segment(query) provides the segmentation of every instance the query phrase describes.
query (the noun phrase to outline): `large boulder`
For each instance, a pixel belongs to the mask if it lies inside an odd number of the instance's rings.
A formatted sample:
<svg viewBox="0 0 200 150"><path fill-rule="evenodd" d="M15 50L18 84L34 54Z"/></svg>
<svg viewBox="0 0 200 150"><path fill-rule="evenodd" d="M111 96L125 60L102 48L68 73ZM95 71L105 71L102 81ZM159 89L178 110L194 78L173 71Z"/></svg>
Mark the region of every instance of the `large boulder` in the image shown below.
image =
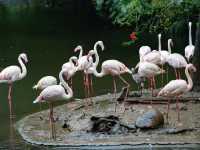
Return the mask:
<svg viewBox="0 0 200 150"><path fill-rule="evenodd" d="M154 109L152 109L148 111L141 116L139 116L136 120L135 125L137 128L146 129L152 129L157 128L164 124L164 117L162 113L158 110Z"/></svg>

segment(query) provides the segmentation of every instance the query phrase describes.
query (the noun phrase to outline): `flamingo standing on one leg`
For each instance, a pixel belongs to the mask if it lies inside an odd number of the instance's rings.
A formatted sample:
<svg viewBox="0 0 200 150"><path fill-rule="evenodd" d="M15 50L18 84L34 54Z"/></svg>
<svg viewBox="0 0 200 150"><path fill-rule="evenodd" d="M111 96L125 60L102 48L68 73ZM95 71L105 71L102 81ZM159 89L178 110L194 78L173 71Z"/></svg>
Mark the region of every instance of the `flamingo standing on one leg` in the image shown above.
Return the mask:
<svg viewBox="0 0 200 150"><path fill-rule="evenodd" d="M68 82L69 79L71 81L70 85L72 89L72 78L76 72L77 70L78 62L78 58L74 56L72 56L71 58L70 56L69 62L66 63L62 65L62 69L63 69L67 70L65 72L65 76Z"/></svg>
<svg viewBox="0 0 200 150"><path fill-rule="evenodd" d="M91 69L91 70L96 77L102 77L106 75L110 75L113 76L114 95L116 95L116 89L117 91L115 79L114 77L117 76L119 77L121 81L125 84L127 88L129 89L130 85L129 84L121 75L127 73L132 74L132 71L121 62L117 60L107 60L103 62L101 66L101 73L97 72L97 70L96 66L93 66ZM88 55L88 57L94 54L93 50L92 52L90 51ZM126 98L128 93L128 89L127 91L126 95L125 100ZM115 110L116 112L116 108L115 106Z"/></svg>
<svg viewBox="0 0 200 150"><path fill-rule="evenodd" d="M176 79L180 79L181 78L180 71L179 69L184 68L186 67L187 63L187 62L183 56L181 54L177 53L172 53L171 55L171 44L173 44L172 41L172 39L168 39L168 49L170 54L167 60L167 63L174 68L176 77ZM177 70L178 68L178 72Z"/></svg>
<svg viewBox="0 0 200 150"><path fill-rule="evenodd" d="M99 63L99 56L97 50L97 46L100 46L102 51L104 50L104 45L102 41L97 41L94 45L94 50L90 50L89 54L90 53L94 53L95 57L95 62L93 62L91 67L90 67L84 71L85 73L88 77L88 86L87 88L88 92L88 96L91 96L90 91L91 91L93 95L94 93L93 86L92 77L93 71L90 69L94 67L98 68L97 67Z"/></svg>
<svg viewBox="0 0 200 150"><path fill-rule="evenodd" d="M194 53L195 46L192 44L192 32L191 34L192 30L191 32L192 24L192 22L189 22L189 46L188 44L185 48L185 56L187 59L189 63L191 61L189 60L193 57Z"/></svg>
<svg viewBox="0 0 200 150"><path fill-rule="evenodd" d="M11 95L13 82L23 79L26 75L27 74L27 70L25 65L28 61L27 55L25 53L21 53L18 57L18 61L20 65L20 67L18 66L9 66L4 69L0 72L0 83L7 83L9 86L8 94L8 98L10 114L10 118L14 117L12 116L12 99Z"/></svg>
<svg viewBox="0 0 200 150"><path fill-rule="evenodd" d="M176 106L178 113L178 123L180 120L179 108L178 103L178 97L187 92L191 90L193 86L193 82L190 75L188 71L189 69L193 71L194 72L196 72L196 69L193 64L187 64L185 70L185 74L187 78L187 81L180 79L173 80L168 83L168 84L164 86L158 94L158 96L171 97L176 97L177 101L176 99ZM168 100L167 116L167 120L168 120L169 108L170 108L169 104L170 106L170 100ZM188 80L188 84L187 82Z"/></svg>
<svg viewBox="0 0 200 150"><path fill-rule="evenodd" d="M51 136L55 141L56 137L56 134L54 122L53 113L53 102L63 100L67 100L73 97L73 92L71 88L68 85L63 78L63 76L66 70L61 70L59 74L60 83L59 85L55 85L49 86L43 90L37 98L32 102L35 103L48 102L49 104L50 109L50 113L49 117L51 130ZM66 92L67 90L67 94Z"/></svg>

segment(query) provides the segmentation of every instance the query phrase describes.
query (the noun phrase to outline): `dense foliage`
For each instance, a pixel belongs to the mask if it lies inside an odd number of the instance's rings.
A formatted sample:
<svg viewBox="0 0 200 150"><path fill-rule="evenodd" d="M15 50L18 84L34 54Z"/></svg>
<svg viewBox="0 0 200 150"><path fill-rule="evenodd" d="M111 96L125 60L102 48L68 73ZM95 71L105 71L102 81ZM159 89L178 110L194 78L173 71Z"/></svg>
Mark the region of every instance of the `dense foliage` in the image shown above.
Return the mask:
<svg viewBox="0 0 200 150"><path fill-rule="evenodd" d="M163 31L169 31L169 30L177 32L178 30L182 30L181 28L184 24L190 20L194 22L197 20L200 9L200 0L96 0L96 9L98 14L104 18L108 18L115 24L122 26L134 26L136 31L148 31L152 32Z"/></svg>

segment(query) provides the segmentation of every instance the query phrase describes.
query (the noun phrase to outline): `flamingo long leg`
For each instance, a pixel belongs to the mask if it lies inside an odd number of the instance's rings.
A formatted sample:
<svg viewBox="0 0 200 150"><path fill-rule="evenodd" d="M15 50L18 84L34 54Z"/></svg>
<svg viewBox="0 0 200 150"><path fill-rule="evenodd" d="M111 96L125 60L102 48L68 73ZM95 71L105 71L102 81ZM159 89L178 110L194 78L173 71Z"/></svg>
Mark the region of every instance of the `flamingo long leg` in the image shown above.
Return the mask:
<svg viewBox="0 0 200 150"><path fill-rule="evenodd" d="M164 82L164 74L162 72L162 81L161 82L163 88ZM163 64L162 66L162 71L163 69Z"/></svg>
<svg viewBox="0 0 200 150"><path fill-rule="evenodd" d="M178 69L178 79L181 79L181 76L180 69Z"/></svg>
<svg viewBox="0 0 200 150"><path fill-rule="evenodd" d="M152 85L153 83L153 88L156 89L156 83L154 75L153 77L152 80L153 78L153 82Z"/></svg>
<svg viewBox="0 0 200 150"><path fill-rule="evenodd" d="M95 95L93 85L93 79L91 74L90 76L90 84L92 96L94 96Z"/></svg>
<svg viewBox="0 0 200 150"><path fill-rule="evenodd" d="M130 85L123 77L119 75L119 77L127 86L127 90L124 100L126 100L128 96L129 89ZM124 113L126 109L124 103L123 104L124 108Z"/></svg>
<svg viewBox="0 0 200 150"><path fill-rule="evenodd" d="M168 101L167 106L168 104L167 109L167 122L169 122L168 118L169 120L169 116L170 104L170 100L168 98Z"/></svg>
<svg viewBox="0 0 200 150"><path fill-rule="evenodd" d="M116 98L116 93L117 91L115 78L113 75L113 89L114 97L114 101ZM116 113L117 105L118 104L117 101L115 101L115 111Z"/></svg>
<svg viewBox="0 0 200 150"><path fill-rule="evenodd" d="M168 75L169 71L169 67L167 65L166 70L166 76L167 84L169 79L169 73Z"/></svg>
<svg viewBox="0 0 200 150"><path fill-rule="evenodd" d="M178 97L176 97L176 110L178 114L178 122L180 122L180 115L179 102Z"/></svg>
<svg viewBox="0 0 200 150"><path fill-rule="evenodd" d="M175 73L176 77L177 80L178 78L178 76L176 68L174 68Z"/></svg>
<svg viewBox="0 0 200 150"><path fill-rule="evenodd" d="M12 82L10 85L9 83L8 96L9 110L10 115L9 113L10 117L11 120L14 116L13 117L12 103L12 96L11 98L12 90Z"/></svg>
<svg viewBox="0 0 200 150"><path fill-rule="evenodd" d="M49 116L50 126L51 132L50 137L54 140L56 140L56 134L54 121L53 114L53 107L52 103L49 103L50 113L49 111Z"/></svg>

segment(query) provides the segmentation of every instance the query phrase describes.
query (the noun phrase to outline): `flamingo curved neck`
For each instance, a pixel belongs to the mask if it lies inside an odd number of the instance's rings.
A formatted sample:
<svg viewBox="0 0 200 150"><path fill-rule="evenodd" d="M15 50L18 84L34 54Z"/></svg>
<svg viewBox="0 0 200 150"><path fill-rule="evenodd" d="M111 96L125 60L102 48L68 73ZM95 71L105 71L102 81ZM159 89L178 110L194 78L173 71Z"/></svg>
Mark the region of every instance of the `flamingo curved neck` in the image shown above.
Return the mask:
<svg viewBox="0 0 200 150"><path fill-rule="evenodd" d="M59 74L59 78L61 83L65 89L66 89L68 94L65 93L64 98L65 99L70 99L73 95L73 91L72 90L68 85L63 78L63 75L64 71L62 70Z"/></svg>
<svg viewBox="0 0 200 150"><path fill-rule="evenodd" d="M79 60L83 55L83 51L82 47L78 50L80 51L79 56Z"/></svg>
<svg viewBox="0 0 200 150"><path fill-rule="evenodd" d="M193 86L193 82L189 73L188 68L189 67L186 67L185 72L187 79L188 83L187 88L189 92L191 90Z"/></svg>
<svg viewBox="0 0 200 150"><path fill-rule="evenodd" d="M100 73L98 72L97 71L97 67L95 66L93 66L93 70L94 68L93 73L96 77L102 77L106 74L102 71L104 70L102 68Z"/></svg>
<svg viewBox="0 0 200 150"><path fill-rule="evenodd" d="M158 48L159 51L161 51L161 36L158 36L159 43Z"/></svg>
<svg viewBox="0 0 200 150"><path fill-rule="evenodd" d="M192 35L191 30L191 23L189 26L189 45L192 45L192 36L191 33Z"/></svg>
<svg viewBox="0 0 200 150"><path fill-rule="evenodd" d="M95 59L94 66L97 67L99 62L99 56L97 50L97 45L100 45L97 43L95 43L94 48L95 55Z"/></svg>
<svg viewBox="0 0 200 150"><path fill-rule="evenodd" d="M21 57L19 55L18 60L18 61L21 67L22 71L19 77L19 79L21 79L25 77L27 73L27 70L25 64L23 62Z"/></svg>
<svg viewBox="0 0 200 150"><path fill-rule="evenodd" d="M168 51L171 55L171 42L172 41L168 40Z"/></svg>

